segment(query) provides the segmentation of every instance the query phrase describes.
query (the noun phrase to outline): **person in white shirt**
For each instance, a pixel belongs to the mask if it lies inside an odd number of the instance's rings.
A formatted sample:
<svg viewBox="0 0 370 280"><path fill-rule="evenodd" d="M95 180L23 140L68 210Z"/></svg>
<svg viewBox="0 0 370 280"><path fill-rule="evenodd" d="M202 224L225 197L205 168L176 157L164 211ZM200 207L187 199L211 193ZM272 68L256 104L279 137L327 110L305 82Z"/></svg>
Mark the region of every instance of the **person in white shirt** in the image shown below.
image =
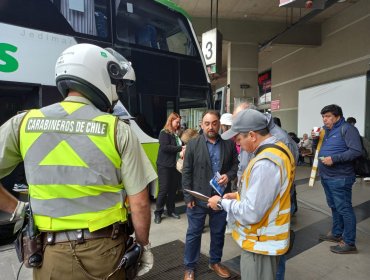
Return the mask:
<svg viewBox="0 0 370 280"><path fill-rule="evenodd" d="M303 134L303 137L300 143L299 144L299 150L303 157L304 156L310 154L312 154L312 140L308 138L308 134L304 133L306 134Z"/></svg>

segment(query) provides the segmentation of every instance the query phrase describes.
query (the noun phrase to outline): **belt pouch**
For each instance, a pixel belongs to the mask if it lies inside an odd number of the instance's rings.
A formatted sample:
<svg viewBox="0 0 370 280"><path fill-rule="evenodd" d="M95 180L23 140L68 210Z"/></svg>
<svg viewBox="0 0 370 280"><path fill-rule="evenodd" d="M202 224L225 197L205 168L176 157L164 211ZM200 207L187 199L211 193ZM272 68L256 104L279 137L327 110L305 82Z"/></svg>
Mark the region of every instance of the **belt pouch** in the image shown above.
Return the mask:
<svg viewBox="0 0 370 280"><path fill-rule="evenodd" d="M41 267L43 258L43 247L41 234L37 234L36 236L30 236L28 233L27 227L30 225L27 225L24 232L22 240L23 242L23 247L24 265L28 268Z"/></svg>
<svg viewBox="0 0 370 280"><path fill-rule="evenodd" d="M16 252L19 262L23 262L24 260L23 240L23 237L25 229L24 227L23 229L19 231L16 240L14 242Z"/></svg>

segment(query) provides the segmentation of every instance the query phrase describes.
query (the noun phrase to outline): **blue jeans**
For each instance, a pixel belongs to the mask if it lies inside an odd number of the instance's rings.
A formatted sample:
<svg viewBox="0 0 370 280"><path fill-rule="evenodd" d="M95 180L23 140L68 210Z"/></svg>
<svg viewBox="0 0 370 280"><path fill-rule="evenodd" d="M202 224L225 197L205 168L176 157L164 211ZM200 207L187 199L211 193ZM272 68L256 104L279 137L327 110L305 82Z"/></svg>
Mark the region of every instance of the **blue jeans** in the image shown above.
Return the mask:
<svg viewBox="0 0 370 280"><path fill-rule="evenodd" d="M293 181L293 184L291 188L290 194L291 206L291 215L295 214L296 213L298 209L297 200L296 185Z"/></svg>
<svg viewBox="0 0 370 280"><path fill-rule="evenodd" d="M203 229L207 213L209 216L209 224L211 241L209 255L209 263L213 264L221 262L222 254L224 243L227 213L224 211L215 211L209 208L205 208L198 206L196 206L191 209L187 208L188 227L186 235L186 240L184 258L185 269L190 270L194 270L198 261L200 256L201 240Z"/></svg>
<svg viewBox="0 0 370 280"><path fill-rule="evenodd" d="M333 219L332 234L337 237L342 236L345 243L351 245L355 245L356 233L356 217L352 205L352 187L355 181L355 177L345 177L347 178L329 179L320 179L324 189L328 206L331 208Z"/></svg>
<svg viewBox="0 0 370 280"><path fill-rule="evenodd" d="M285 276L285 270L286 260L286 256L285 254L280 256L278 264L276 276L276 280L284 280Z"/></svg>

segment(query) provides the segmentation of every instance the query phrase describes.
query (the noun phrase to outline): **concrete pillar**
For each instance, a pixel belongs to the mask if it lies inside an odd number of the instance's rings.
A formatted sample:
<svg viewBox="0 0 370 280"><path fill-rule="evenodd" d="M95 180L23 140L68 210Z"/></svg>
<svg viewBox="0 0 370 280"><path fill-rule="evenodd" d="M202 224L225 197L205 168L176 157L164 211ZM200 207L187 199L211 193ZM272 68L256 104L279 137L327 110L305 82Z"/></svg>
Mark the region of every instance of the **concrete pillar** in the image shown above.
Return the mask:
<svg viewBox="0 0 370 280"><path fill-rule="evenodd" d="M227 65L227 84L230 85L227 94L227 111L232 112L234 108L234 98L244 98L249 101L252 100L257 100L258 96L258 86L257 82L258 74L258 45L254 43L249 43L229 42ZM249 85L249 88L245 89L240 88L242 84L245 85Z"/></svg>

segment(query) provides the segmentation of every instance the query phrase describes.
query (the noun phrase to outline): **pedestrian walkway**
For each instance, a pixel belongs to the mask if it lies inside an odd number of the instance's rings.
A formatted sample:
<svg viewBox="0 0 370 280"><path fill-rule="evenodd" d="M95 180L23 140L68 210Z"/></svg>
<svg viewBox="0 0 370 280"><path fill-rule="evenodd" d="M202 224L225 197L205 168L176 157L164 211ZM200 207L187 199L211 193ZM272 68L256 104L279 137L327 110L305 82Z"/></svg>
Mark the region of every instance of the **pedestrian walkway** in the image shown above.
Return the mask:
<svg viewBox="0 0 370 280"><path fill-rule="evenodd" d="M326 242L319 243L318 238L319 233L327 233L330 229L331 224L330 211L326 203L324 192L319 181L315 183L313 188L308 187L308 179L311 167L303 166L298 166L296 175L297 185L298 211L292 219L292 227L296 233L295 243L293 249L287 257L285 280L317 280L321 279L330 280L359 280L370 279L370 183L358 179L353 188L353 205L355 209L357 220L357 242L358 254L342 255L331 253L329 248L334 243ZM179 201L176 208L181 214L180 220L164 217L161 224L152 223L150 235L151 242L154 247L178 240L185 242L185 237L187 226L184 203ZM16 257L13 246L2 246L0 250L0 280L8 280L15 279L20 265ZM239 263L240 249L228 234L225 239L225 245L222 261L235 271L240 272ZM209 229L206 228L203 235L201 251L204 255L208 255L209 249ZM32 273L30 269L22 268L19 279L24 280L32 279ZM160 262L161 258L156 258L155 262ZM153 212L156 206L152 203Z"/></svg>

